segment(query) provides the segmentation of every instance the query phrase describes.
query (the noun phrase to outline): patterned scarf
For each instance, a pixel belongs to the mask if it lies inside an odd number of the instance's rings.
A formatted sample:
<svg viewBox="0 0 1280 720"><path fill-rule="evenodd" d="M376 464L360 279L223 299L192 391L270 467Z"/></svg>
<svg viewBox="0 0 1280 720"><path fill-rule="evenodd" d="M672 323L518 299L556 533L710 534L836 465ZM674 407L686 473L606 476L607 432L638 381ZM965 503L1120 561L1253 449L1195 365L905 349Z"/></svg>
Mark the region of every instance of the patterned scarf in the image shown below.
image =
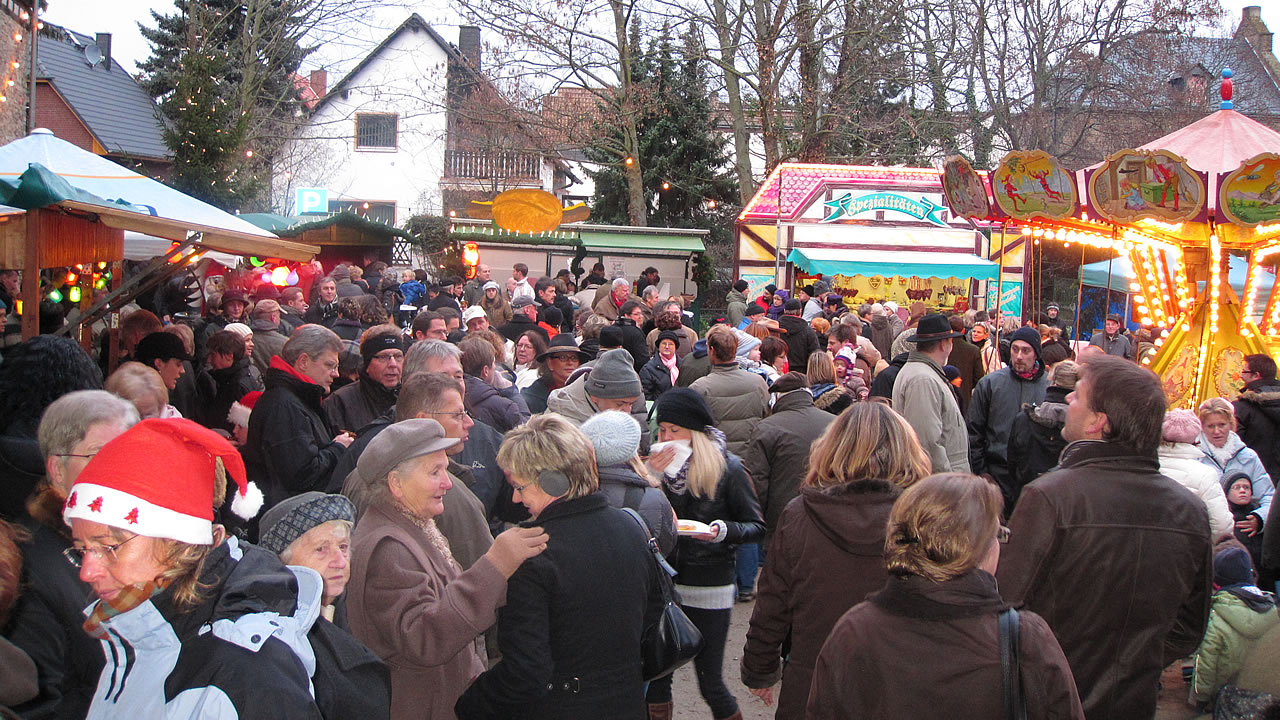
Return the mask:
<svg viewBox="0 0 1280 720"><path fill-rule="evenodd" d="M661 480L665 488L672 493L679 496L683 495L688 491L687 476L692 455L691 455L673 478L664 473L661 474ZM716 445L720 452L727 457L726 436L720 429L707 426L706 431Z"/></svg>
<svg viewBox="0 0 1280 720"><path fill-rule="evenodd" d="M108 632L103 628L103 624L112 618L136 608L165 590L169 584L169 580L154 581L124 586L112 599L99 601L83 624L83 629L92 637L102 640L108 639Z"/></svg>
<svg viewBox="0 0 1280 720"><path fill-rule="evenodd" d="M439 530L433 519L429 518L424 519L412 512L409 508L399 501L394 501L396 508L417 527L423 532L431 546L435 548L447 561L451 566L460 573L463 569L453 556L447 540Z"/></svg>

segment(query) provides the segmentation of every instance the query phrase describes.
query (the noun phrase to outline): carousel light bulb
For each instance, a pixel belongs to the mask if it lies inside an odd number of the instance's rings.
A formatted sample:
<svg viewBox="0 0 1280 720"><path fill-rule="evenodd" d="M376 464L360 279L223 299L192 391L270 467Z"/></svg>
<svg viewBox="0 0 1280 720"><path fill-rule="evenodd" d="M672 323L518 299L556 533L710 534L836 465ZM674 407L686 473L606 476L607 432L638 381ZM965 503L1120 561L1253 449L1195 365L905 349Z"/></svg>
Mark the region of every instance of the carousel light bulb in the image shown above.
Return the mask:
<svg viewBox="0 0 1280 720"><path fill-rule="evenodd" d="M1032 229L1028 226L1023 226L1020 233L1024 236L1032 235Z"/></svg>
<svg viewBox="0 0 1280 720"><path fill-rule="evenodd" d="M1190 332L1191 328L1189 324L1185 323L1182 326L1183 333L1184 332Z"/></svg>

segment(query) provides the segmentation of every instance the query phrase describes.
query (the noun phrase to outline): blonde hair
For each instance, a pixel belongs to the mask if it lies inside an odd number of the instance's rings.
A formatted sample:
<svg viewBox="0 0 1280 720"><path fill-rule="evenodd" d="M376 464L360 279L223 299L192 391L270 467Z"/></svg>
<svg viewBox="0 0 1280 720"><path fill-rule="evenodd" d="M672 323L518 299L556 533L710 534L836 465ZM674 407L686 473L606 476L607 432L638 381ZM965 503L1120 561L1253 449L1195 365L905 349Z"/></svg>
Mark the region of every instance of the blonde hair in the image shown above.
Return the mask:
<svg viewBox="0 0 1280 720"><path fill-rule="evenodd" d="M806 373L812 386L822 383L834 383L836 379L835 367L832 353L825 351L815 351L809 357L806 369Z"/></svg>
<svg viewBox="0 0 1280 720"><path fill-rule="evenodd" d="M498 452L497 462L504 471L524 481L537 482L540 474L547 471L559 471L569 479L569 490L563 497L570 499L580 498L596 492L599 484L596 466L594 447L589 438L571 422L559 414L549 413L535 416L525 424L508 432Z"/></svg>
<svg viewBox="0 0 1280 720"><path fill-rule="evenodd" d="M190 326L183 323L175 323L165 327L163 332L175 335L181 339L183 343L184 350L187 355L194 355L195 351L194 342L194 331Z"/></svg>
<svg viewBox="0 0 1280 720"><path fill-rule="evenodd" d="M1236 420L1233 405L1225 399L1220 397L1214 397L1207 400L1199 406L1198 415L1203 424L1207 416L1217 414L1224 415L1230 422L1233 432L1236 428Z"/></svg>
<svg viewBox="0 0 1280 720"><path fill-rule="evenodd" d="M690 429L691 445L691 453L686 474L686 479L689 490L696 498L713 498L717 487L727 468L726 460L718 445L708 433Z"/></svg>
<svg viewBox="0 0 1280 720"><path fill-rule="evenodd" d="M157 401L157 409L162 412L169 401L168 391L159 372L136 361L130 361L122 364L105 380L104 389L132 403L136 407L149 396Z"/></svg>
<svg viewBox="0 0 1280 720"><path fill-rule="evenodd" d="M921 576L935 582L949 580L979 566L989 551L999 528L1003 501L998 487L985 479L966 473L944 473L929 476L907 489L896 501L890 513L885 542L886 567L892 574Z"/></svg>
<svg viewBox="0 0 1280 720"><path fill-rule="evenodd" d="M818 333L825 333L829 331L831 326L830 322L826 319L821 317L815 317L809 322L813 330Z"/></svg>
<svg viewBox="0 0 1280 720"><path fill-rule="evenodd" d="M882 479L906 489L930 473L931 462L920 445L913 430L903 417L888 406L880 403L858 403L851 406L831 423L813 446L805 486L817 488L828 488L866 479Z"/></svg>

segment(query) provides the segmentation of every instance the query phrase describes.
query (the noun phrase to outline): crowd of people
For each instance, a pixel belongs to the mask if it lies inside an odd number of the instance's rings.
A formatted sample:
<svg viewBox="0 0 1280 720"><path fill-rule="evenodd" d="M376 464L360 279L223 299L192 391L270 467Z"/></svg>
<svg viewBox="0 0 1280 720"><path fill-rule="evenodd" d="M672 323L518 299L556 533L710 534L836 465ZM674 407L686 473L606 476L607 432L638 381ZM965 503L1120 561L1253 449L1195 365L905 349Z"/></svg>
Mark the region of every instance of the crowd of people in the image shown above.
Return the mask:
<svg viewBox="0 0 1280 720"><path fill-rule="evenodd" d="M707 711L718 720L743 716L724 675L725 654L742 645L741 682L781 718L924 717L1136 718L1153 716L1164 668L1183 662L1191 701L1206 707L1280 706L1280 617L1273 592L1280 567L1280 532L1270 533L1274 473L1280 468L1280 385L1272 357L1248 355L1240 397L1169 412L1159 379L1140 365L1145 340L1113 316L1088 346L1068 342L1055 304L1032 322L973 311L946 316L886 301L852 306L824 280L749 297L745 280L728 292L726 312L697 328L682 296L662 297L657 270L611 279L599 263L585 276L536 277L520 262L503 283L482 263L467 282L383 265L333 267L306 288L223 283L198 322L135 307L93 356L68 339L43 334L7 349L0 375L0 711L20 718L196 717L219 718L673 718L672 675L644 677L640 652L665 606L663 573L670 573L679 607L703 637L692 667ZM754 600L746 638L731 636L732 608Z"/></svg>

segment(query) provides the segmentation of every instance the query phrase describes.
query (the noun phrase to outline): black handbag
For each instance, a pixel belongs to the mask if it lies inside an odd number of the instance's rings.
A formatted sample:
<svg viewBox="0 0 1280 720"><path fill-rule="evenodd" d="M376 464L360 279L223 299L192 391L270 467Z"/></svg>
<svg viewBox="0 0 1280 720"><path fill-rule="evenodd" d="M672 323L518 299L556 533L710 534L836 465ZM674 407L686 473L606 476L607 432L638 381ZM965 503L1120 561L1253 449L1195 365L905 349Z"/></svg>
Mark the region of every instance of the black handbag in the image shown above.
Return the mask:
<svg viewBox="0 0 1280 720"><path fill-rule="evenodd" d="M677 573L661 554L656 542L643 519L632 508L623 508L641 527L648 538L648 544L658 566L657 574L664 607L657 621L644 629L641 642L642 670L645 682L667 676L696 657L703 647L703 637L701 633L676 602L672 577Z"/></svg>
<svg viewBox="0 0 1280 720"><path fill-rule="evenodd" d="M1005 715L1010 720L1026 720L1027 715L1020 671L1020 628L1019 615L1015 609L1009 608L998 614Z"/></svg>

